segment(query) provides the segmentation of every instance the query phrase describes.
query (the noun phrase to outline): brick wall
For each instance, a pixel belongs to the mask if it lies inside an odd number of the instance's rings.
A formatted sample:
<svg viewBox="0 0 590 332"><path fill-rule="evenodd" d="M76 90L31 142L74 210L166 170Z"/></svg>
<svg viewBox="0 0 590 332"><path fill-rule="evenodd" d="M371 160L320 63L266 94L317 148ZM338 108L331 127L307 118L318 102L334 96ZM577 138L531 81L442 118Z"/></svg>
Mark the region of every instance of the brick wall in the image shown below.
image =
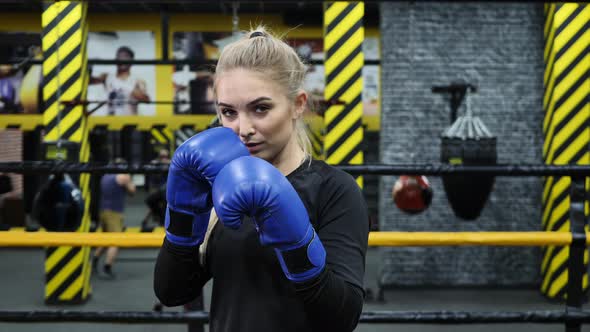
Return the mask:
<svg viewBox="0 0 590 332"><path fill-rule="evenodd" d="M0 130L0 162L15 161L22 161L22 151L23 147L22 138L22 131L15 129L9 129L5 130ZM11 176L15 194L22 194L23 186L22 175L16 174L9 174Z"/></svg>
<svg viewBox="0 0 590 332"><path fill-rule="evenodd" d="M440 156L440 134L449 124L448 101L441 95L431 93L431 85L444 85L458 79L479 85L479 92L470 99L474 111L498 138L498 163L541 163L542 136L543 52L543 3L537 3L411 3L385 2L381 4L382 68L382 112L380 146L380 157L382 163L438 163ZM382 269L379 282L387 286L414 285L504 285L535 284L539 281L540 253L538 248L480 247L455 247L423 248L382 248ZM430 177L434 190L433 203L427 212L416 216L403 215L391 202L391 189L397 177L380 177L379 221L381 230L400 231L526 231L541 230L541 178L496 178L494 190L481 218L472 222L461 221L452 214L439 177Z"/></svg>

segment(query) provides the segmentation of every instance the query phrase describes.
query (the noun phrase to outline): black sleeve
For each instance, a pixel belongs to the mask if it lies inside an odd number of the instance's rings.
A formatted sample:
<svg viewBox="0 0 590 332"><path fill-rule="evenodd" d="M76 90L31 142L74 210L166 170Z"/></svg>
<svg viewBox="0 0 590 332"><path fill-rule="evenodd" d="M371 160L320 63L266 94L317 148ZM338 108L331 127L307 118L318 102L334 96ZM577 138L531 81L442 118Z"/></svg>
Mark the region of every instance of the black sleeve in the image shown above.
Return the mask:
<svg viewBox="0 0 590 332"><path fill-rule="evenodd" d="M167 306L176 306L186 304L201 295L203 286L211 278L209 273L199 264L198 255L198 247L186 247L174 245L165 239L157 258L155 266L154 277L154 290L157 297L161 303Z"/></svg>
<svg viewBox="0 0 590 332"><path fill-rule="evenodd" d="M345 173L338 173L333 177L329 178L322 188L320 196L320 211L318 224L316 228L318 235L326 251L326 269L315 279L305 283L295 284L296 290L303 298L308 316L317 330L351 331L357 326L362 309L364 297L363 281L365 265L365 256L368 244L369 223L367 209L361 190L352 177Z"/></svg>

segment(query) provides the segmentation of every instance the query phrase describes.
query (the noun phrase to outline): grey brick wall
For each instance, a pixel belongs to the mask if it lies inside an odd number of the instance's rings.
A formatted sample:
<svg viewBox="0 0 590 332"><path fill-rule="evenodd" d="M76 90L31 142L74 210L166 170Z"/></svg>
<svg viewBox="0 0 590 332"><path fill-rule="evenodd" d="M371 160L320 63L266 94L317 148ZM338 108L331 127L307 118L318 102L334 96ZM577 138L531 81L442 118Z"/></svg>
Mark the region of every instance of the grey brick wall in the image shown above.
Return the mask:
<svg viewBox="0 0 590 332"><path fill-rule="evenodd" d="M17 129L6 129L4 130L0 130L0 162L15 162L22 161L22 151L23 147L22 132ZM22 195L23 189L23 176L15 173L8 173L12 181L13 191L10 195Z"/></svg>
<svg viewBox="0 0 590 332"><path fill-rule="evenodd" d="M543 27L543 5L532 3L381 3L382 71L382 111L380 147L380 158L383 163L438 163L440 156L440 134L449 124L448 102L442 95L430 93L432 85L444 85L459 79L479 85L479 92L471 98L472 109L498 138L498 163L542 163ZM459 286L536 284L539 280L540 252L538 248L482 247L453 247L423 248L383 248L380 281L384 286L418 285L442 285ZM491 198L479 219L472 222L461 221L454 216L449 206L439 177L430 177L434 191L433 203L425 213L415 216L404 215L391 201L391 189L397 177L382 177L380 183L379 220L381 231L525 231L541 230L541 178L497 178Z"/></svg>

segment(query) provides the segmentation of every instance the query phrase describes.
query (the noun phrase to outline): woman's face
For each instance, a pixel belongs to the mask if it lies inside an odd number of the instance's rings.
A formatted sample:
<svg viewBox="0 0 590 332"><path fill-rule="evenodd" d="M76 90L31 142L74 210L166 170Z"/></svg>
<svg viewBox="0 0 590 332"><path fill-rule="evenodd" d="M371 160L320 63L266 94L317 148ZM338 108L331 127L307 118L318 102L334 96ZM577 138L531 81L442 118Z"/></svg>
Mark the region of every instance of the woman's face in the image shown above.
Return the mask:
<svg viewBox="0 0 590 332"><path fill-rule="evenodd" d="M234 69L220 75L217 79L216 93L217 101L217 109L222 125L231 129L239 135L251 154L273 163L277 160L282 160L291 153L293 148L297 148L295 133L295 121L303 112L307 95L302 92L302 96L298 95L293 102L289 99L282 87L269 79L265 78L263 74L249 70L241 69Z"/></svg>

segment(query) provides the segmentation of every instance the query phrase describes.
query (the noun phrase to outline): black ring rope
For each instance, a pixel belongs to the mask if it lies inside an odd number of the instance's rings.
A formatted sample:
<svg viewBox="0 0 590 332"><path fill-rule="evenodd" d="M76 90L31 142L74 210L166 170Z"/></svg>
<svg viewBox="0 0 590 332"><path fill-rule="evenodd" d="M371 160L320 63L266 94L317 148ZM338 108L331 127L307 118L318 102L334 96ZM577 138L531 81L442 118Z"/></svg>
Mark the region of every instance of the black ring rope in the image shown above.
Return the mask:
<svg viewBox="0 0 590 332"><path fill-rule="evenodd" d="M380 164L370 165L336 165L342 170L354 175L446 175L450 174L473 175L518 176L590 176L590 165L501 165L479 166L468 166L439 164L397 165ZM77 173L128 173L137 174L146 173L150 174L167 172L168 168L167 164L118 164L96 163L83 163L59 161L26 161L22 162L0 162L0 172L28 174Z"/></svg>
<svg viewBox="0 0 590 332"><path fill-rule="evenodd" d="M217 64L217 60L207 60L185 59L137 59L131 60L109 59L88 59L87 61L89 65L116 65L120 64L135 65L194 65L213 68ZM34 59L28 60L21 58L17 58L13 59L7 59L3 61L3 63L10 64L19 64L26 60L26 65L38 65L43 64L44 59ZM309 65L323 65L325 60L312 59L305 62ZM366 59L364 61L364 65L380 65L381 61L380 60Z"/></svg>
<svg viewBox="0 0 590 332"><path fill-rule="evenodd" d="M373 311L361 313L360 323L382 324L387 323L420 324L473 324L536 323L590 323L590 312L584 311L556 311L549 310L545 311L503 312L442 311ZM199 311L189 312L173 312L89 311L56 310L58 311L0 311L0 322L23 323L77 322L98 323L118 323L125 324L158 323L162 324L179 323L208 323L208 312Z"/></svg>

